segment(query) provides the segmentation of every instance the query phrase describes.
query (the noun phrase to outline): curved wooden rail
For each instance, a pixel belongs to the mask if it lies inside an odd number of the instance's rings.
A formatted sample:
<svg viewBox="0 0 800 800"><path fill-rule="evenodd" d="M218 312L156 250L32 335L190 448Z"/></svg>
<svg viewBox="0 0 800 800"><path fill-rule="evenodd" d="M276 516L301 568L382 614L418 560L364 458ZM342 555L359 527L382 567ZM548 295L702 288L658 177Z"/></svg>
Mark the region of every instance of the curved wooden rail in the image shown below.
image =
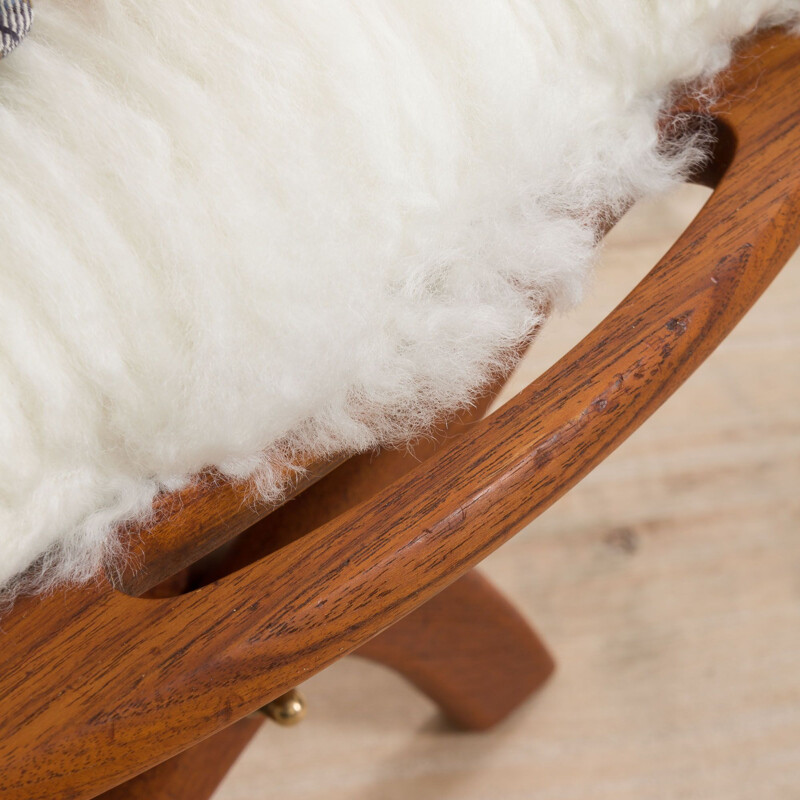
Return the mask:
<svg viewBox="0 0 800 800"><path fill-rule="evenodd" d="M129 541L130 560L111 580L116 587L132 595L139 596L246 531L249 538L270 537L273 549L295 532L288 530L277 535L274 527L287 521L269 523L270 531L259 531L257 523L270 521L274 510L285 511L285 505L256 500L256 488L249 482L232 483L214 474L206 474L198 481L182 490L160 496L156 501L152 517L145 525L121 532ZM407 471L403 451L383 452L375 462L370 452L346 460L342 458L326 462L306 460L302 474L284 474L292 486L290 498L302 492L306 501L310 493L324 498L323 504L327 506L347 507L351 498L387 483ZM414 459L421 461L435 452L441 439L457 437L480 419L505 381L499 380L488 387L475 406L449 421L438 437L421 442L415 450ZM236 540L241 551L243 542Z"/></svg>
<svg viewBox="0 0 800 800"><path fill-rule="evenodd" d="M455 580L563 494L649 416L713 350L769 283L800 240L800 42L773 31L757 40L727 77L728 99L718 113L737 137L736 151L706 206L663 260L592 333L515 399L384 492L263 559L188 595L158 600L132 598L114 590L104 581L83 590L23 600L1 626L0 796L7 800L88 798L174 754L240 718L373 637Z"/></svg>

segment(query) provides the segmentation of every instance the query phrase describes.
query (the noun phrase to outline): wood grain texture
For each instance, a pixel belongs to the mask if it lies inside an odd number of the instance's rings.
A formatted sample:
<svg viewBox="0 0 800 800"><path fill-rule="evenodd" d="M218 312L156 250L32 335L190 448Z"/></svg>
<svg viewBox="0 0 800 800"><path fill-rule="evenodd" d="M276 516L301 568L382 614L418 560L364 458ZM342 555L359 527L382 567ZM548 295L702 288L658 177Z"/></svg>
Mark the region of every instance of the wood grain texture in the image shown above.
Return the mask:
<svg viewBox="0 0 800 800"><path fill-rule="evenodd" d="M233 482L209 471L185 489L157 496L150 519L145 524L128 526L119 533L127 551L127 557L118 574L109 576L116 587L132 595L141 595L240 534L274 510L281 503L270 503L259 498L255 485L250 481ZM287 498L300 493L342 463L342 458L326 462L309 459L303 464L306 471L284 477L291 486Z"/></svg>
<svg viewBox="0 0 800 800"><path fill-rule="evenodd" d="M5 621L0 639L5 657L0 685L5 711L0 727L0 785L4 799L87 798L178 752L236 720L373 637L442 590L564 493L655 410L707 356L760 294L798 243L797 215L800 204L800 43L775 32L761 37L727 78L728 100L719 113L736 137L736 150L706 207L670 252L614 312L562 360L509 403L389 489L258 562L187 595L159 600L136 599L115 591L103 580L85 590L22 600Z"/></svg>
<svg viewBox="0 0 800 800"><path fill-rule="evenodd" d="M464 733L445 724L429 700L384 668L358 658L343 659L303 684L311 707L308 721L289 737L267 727L260 732L225 780L214 800L253 800L262 796L264 772L271 774L270 796L288 800L557 800L754 800L797 800L800 785L800 479L800 251L728 338L665 405L576 487L482 563L480 568L541 632L560 663L553 678L503 724L485 733ZM550 319L512 381L511 394L542 373L600 321L669 248L709 195L706 189L688 186L638 204L606 238L590 291L578 308Z"/></svg>
<svg viewBox="0 0 800 800"><path fill-rule="evenodd" d="M259 713L242 718L222 731L143 773L123 784L100 795L98 800L209 800L230 768L261 726L264 718Z"/></svg>
<svg viewBox="0 0 800 800"><path fill-rule="evenodd" d="M219 549L187 570L188 586L201 586L230 574L280 549L370 498L432 457L439 449L467 431L484 416L488 408L505 385L507 376L503 376L489 386L472 408L462 412L438 428L431 436L421 440L411 449L383 449L378 452L368 452L352 457L305 489L296 501L291 499ZM165 588L168 595L182 593L170 589L167 580Z"/></svg>
<svg viewBox="0 0 800 800"><path fill-rule="evenodd" d="M159 496L149 521L121 532L130 556L119 573L110 577L116 588L135 596L143 595L229 542L234 542L233 550L220 553L225 559L212 558L186 580L209 581L224 562L224 573L267 554L370 495L433 454L441 444L461 434L482 417L486 409L505 383L504 375L488 386L472 408L463 411L441 425L427 438L417 443L412 454L406 450L382 451L379 459L372 453L364 453L347 459L343 457L325 462L308 458L303 461L304 472L284 475L291 488L279 502L271 503L259 499L254 484L248 481L233 483L210 471L185 489ZM299 504L286 502L303 493L302 508L298 514ZM155 592L166 596L171 589L163 587Z"/></svg>

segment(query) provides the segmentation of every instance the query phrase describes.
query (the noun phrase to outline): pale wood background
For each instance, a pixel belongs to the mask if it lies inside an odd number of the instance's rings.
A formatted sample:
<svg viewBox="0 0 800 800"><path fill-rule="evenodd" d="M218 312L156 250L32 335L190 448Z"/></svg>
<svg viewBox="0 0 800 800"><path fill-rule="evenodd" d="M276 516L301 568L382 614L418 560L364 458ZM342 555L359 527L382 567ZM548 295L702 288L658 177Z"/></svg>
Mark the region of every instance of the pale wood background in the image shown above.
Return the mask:
<svg viewBox="0 0 800 800"><path fill-rule="evenodd" d="M528 800L770 799L800 798L800 287L800 257L796 256L750 315L690 381L652 419L576 489L486 562L485 570L533 620L559 659L559 672L541 694L492 733L467 735L447 728L431 705L392 674L354 658L339 663L304 686L310 705L308 720L293 730L266 725L215 796L216 800ZM705 189L685 188L663 200L639 205L610 235L587 301L570 316L552 321L522 368L523 379L540 373L610 309L666 249L705 198Z"/></svg>

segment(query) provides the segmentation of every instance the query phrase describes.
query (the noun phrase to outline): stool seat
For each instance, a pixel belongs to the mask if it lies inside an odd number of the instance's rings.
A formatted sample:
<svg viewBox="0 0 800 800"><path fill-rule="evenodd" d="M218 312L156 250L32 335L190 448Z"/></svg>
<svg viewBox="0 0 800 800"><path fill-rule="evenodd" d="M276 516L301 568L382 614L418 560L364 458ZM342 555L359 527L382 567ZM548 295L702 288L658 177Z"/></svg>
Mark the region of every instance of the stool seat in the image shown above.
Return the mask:
<svg viewBox="0 0 800 800"><path fill-rule="evenodd" d="M553 659L533 629L473 567L569 491L669 398L737 324L800 244L800 40L783 27L763 31L743 43L729 66L716 77L717 100L684 85L663 122L656 156L678 154L688 146L674 117L695 114L716 137L706 162L686 177L714 190L704 206L668 251L619 305L552 366L494 412L480 417L491 387L472 410L444 429L439 428L412 454L398 448L341 459L322 453L315 462L298 450L260 484L253 475L239 481L212 468L157 495L148 523L127 522L117 536L143 555L137 571L117 562L88 582L20 599L1 623L0 795L6 800L178 797L208 797L255 728L246 719L349 653L357 652L404 675L462 727L479 730L496 724L542 685L553 670ZM316 479L290 504L267 490L291 481L292 462L307 465L307 476L292 489ZM609 220L599 212L594 218L600 228Z"/></svg>
<svg viewBox="0 0 800 800"><path fill-rule="evenodd" d="M709 132L665 117L677 86L704 85L729 61L733 42L761 23L786 22L798 6L789 0L684 3L594 0L577 3L333 3L99 0L91 4L36 0L36 21L24 43L0 64L0 581L6 595L91 578L104 565L125 563L119 530L152 521L163 497L205 480L247 482L248 498L278 502L304 466L379 446L409 442L471 404L512 365L546 315L578 300L603 229L636 199L680 181L702 158Z"/></svg>

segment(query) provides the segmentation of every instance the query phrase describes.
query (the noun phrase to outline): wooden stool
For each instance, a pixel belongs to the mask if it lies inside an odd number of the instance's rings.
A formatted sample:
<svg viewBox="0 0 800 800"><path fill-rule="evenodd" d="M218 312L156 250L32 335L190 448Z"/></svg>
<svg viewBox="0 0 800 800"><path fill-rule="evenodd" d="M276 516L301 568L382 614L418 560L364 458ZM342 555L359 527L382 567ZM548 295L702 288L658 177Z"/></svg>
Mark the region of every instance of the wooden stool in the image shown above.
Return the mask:
<svg viewBox="0 0 800 800"><path fill-rule="evenodd" d="M723 96L712 115L720 140L708 169L694 179L715 188L710 200L672 249L620 305L573 350L505 406L482 420L477 412L449 427L413 459L398 453L309 466L308 477L296 487L300 497L278 510L247 502L249 487L225 483L212 475L187 490L161 498L156 520L149 528L130 532L131 549L140 555L138 569L101 577L92 586L21 600L1 625L0 793L5 800L108 797L207 798L261 721L252 714L345 654L355 652L395 668L435 700L454 722L472 730L493 725L544 682L553 662L533 632L487 582L471 571L473 566L566 492L651 414L714 349L766 287L800 241L800 41L775 30L755 38L719 83Z"/></svg>

